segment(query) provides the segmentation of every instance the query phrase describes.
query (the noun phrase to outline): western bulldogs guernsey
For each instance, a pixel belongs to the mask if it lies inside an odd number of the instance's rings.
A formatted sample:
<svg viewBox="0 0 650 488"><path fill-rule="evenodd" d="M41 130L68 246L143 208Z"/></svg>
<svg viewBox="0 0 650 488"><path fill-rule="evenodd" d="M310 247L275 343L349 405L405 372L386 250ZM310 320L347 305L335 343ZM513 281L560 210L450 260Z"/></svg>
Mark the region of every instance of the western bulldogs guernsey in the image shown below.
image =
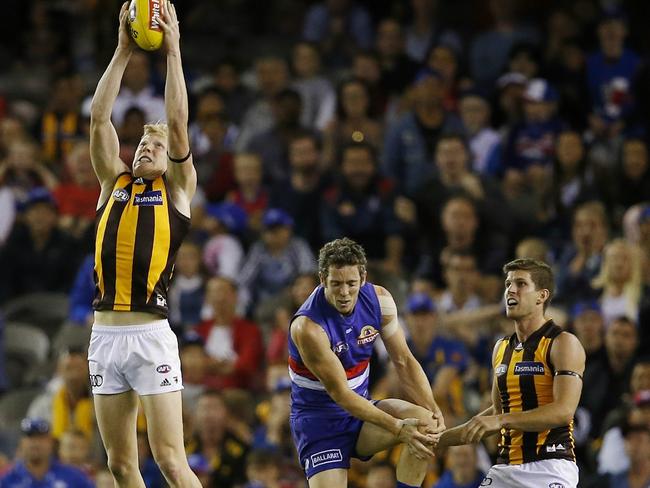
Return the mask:
<svg viewBox="0 0 650 488"><path fill-rule="evenodd" d="M367 282L360 289L357 302L352 313L348 316L341 315L326 299L323 286L318 286L293 317L291 321L300 316L305 316L321 326L329 337L331 348L338 357L346 372L350 388L363 397L368 398L369 363L374 343L381 329L381 310L374 286ZM341 417L351 415L332 400L322 383L311 373L303 363L297 348L289 334L288 342L289 358L289 372L291 379L291 416Z"/></svg>

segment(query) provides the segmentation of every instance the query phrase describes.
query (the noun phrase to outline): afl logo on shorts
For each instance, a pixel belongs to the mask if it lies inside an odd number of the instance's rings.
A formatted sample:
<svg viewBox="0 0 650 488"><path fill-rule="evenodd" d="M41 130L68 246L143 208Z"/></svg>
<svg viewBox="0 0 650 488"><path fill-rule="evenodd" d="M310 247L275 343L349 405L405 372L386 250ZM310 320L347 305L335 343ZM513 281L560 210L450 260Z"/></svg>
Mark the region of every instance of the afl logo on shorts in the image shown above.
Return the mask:
<svg viewBox="0 0 650 488"><path fill-rule="evenodd" d="M115 200L119 202L124 202L128 201L130 197L128 192L124 189L123 188L119 188L114 191L112 195Z"/></svg>
<svg viewBox="0 0 650 488"><path fill-rule="evenodd" d="M357 339L357 345L363 345L371 343L375 341L379 333L372 325L367 325L362 328L360 333Z"/></svg>
<svg viewBox="0 0 650 488"><path fill-rule="evenodd" d="M96 374L90 374L89 377L91 387L95 388L97 387L101 387L103 383L103 379L102 375Z"/></svg>
<svg viewBox="0 0 650 488"><path fill-rule="evenodd" d="M565 485L561 483L553 482L555 483L551 483L547 486L549 486L549 488L565 488Z"/></svg>
<svg viewBox="0 0 650 488"><path fill-rule="evenodd" d="M160 364L156 369L157 372L163 374L170 372L172 368L171 367L170 365L166 364Z"/></svg>

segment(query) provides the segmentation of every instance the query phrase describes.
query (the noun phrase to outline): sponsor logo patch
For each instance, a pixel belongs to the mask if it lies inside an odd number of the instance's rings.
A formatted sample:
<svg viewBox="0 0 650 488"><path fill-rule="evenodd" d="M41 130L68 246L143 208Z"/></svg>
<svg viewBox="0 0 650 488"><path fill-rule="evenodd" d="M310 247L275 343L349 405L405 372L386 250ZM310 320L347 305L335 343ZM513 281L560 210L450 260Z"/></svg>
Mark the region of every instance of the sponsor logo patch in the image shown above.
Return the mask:
<svg viewBox="0 0 650 488"><path fill-rule="evenodd" d="M342 461L342 455L340 449L330 449L313 454L310 456L312 467L316 467L325 464L337 462Z"/></svg>
<svg viewBox="0 0 650 488"><path fill-rule="evenodd" d="M135 194L134 199L134 206L151 206L162 205L163 203L162 190L154 190L151 191Z"/></svg>
<svg viewBox="0 0 650 488"><path fill-rule="evenodd" d="M102 386L103 382L103 376L98 374L90 374L89 377L90 384L93 388Z"/></svg>
<svg viewBox="0 0 650 488"><path fill-rule="evenodd" d="M166 377L160 384L161 387L170 386L171 386L171 384L170 382Z"/></svg>
<svg viewBox="0 0 650 488"><path fill-rule="evenodd" d="M488 477L485 477L481 482L480 486L490 486L492 483L492 479Z"/></svg>
<svg viewBox="0 0 650 488"><path fill-rule="evenodd" d="M552 444L547 446L546 447L546 451L549 453L554 453L558 451L564 451L566 450L563 444Z"/></svg>
<svg viewBox="0 0 650 488"><path fill-rule="evenodd" d="M545 375L545 369L543 363L539 362L525 361L516 363L514 367L514 374L517 375L527 376L528 375Z"/></svg>
<svg viewBox="0 0 650 488"><path fill-rule="evenodd" d="M172 368L171 367L170 365L166 364L160 364L156 369L157 372L163 374L170 372Z"/></svg>
<svg viewBox="0 0 650 488"><path fill-rule="evenodd" d="M360 333L357 339L357 345L363 345L371 343L375 341L379 333L372 325L367 325L362 328Z"/></svg>
<svg viewBox="0 0 650 488"><path fill-rule="evenodd" d="M499 364L495 369L495 374L496 376L500 376L506 373L507 371L507 365L505 364Z"/></svg>
<svg viewBox="0 0 650 488"><path fill-rule="evenodd" d="M112 195L115 200L119 202L124 202L128 201L130 197L128 192L124 189L123 188L119 188L114 191Z"/></svg>

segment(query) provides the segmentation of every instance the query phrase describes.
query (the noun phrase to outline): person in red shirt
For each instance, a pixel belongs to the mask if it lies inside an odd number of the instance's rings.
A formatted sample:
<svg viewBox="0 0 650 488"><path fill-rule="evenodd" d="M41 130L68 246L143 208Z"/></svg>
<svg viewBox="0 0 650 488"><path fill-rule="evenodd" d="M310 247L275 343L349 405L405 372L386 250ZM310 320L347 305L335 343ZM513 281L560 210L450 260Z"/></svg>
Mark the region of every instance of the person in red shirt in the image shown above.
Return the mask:
<svg viewBox="0 0 650 488"><path fill-rule="evenodd" d="M234 282L224 277L212 277L206 285L204 308L203 314L210 317L197 325L195 329L205 342L205 349L208 356L207 367L206 386L214 389L237 388L257 390L264 384L264 374L262 370L263 348L262 336L258 326L254 323L238 316L236 311L237 299L237 288Z"/></svg>

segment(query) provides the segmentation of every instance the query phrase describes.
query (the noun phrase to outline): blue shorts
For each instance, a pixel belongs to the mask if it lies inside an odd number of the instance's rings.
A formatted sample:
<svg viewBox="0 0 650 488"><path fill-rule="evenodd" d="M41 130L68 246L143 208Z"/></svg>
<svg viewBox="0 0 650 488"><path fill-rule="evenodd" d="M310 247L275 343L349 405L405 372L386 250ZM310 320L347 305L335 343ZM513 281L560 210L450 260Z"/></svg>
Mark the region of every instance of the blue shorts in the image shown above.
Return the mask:
<svg viewBox="0 0 650 488"><path fill-rule="evenodd" d="M297 449L300 462L306 474L307 479L322 471L334 469L350 469L350 458L357 458L365 461L373 456L361 457L356 452L356 444L364 421L352 416L332 418L326 418L301 415L303 416L292 416L290 422L293 439Z"/></svg>

